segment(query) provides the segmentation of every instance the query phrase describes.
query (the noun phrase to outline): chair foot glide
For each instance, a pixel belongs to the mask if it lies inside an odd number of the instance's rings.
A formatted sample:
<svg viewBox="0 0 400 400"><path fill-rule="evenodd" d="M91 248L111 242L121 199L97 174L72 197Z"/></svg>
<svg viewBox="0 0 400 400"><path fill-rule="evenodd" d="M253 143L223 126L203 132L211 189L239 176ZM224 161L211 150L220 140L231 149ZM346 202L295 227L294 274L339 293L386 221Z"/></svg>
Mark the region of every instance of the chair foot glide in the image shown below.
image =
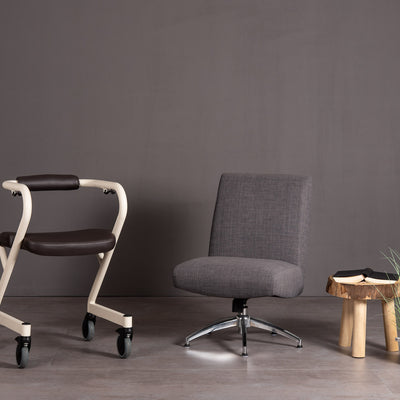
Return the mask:
<svg viewBox="0 0 400 400"><path fill-rule="evenodd" d="M18 367L19 368L24 368L28 365L29 354L31 346L31 337L29 336L19 336L14 339L17 341L16 354L16 359Z"/></svg>
<svg viewBox="0 0 400 400"><path fill-rule="evenodd" d="M122 327L116 330L116 332L120 334L119 335L117 341L117 347L120 358L124 359L129 357L129 356L131 352L132 334L132 328L126 328Z"/></svg>

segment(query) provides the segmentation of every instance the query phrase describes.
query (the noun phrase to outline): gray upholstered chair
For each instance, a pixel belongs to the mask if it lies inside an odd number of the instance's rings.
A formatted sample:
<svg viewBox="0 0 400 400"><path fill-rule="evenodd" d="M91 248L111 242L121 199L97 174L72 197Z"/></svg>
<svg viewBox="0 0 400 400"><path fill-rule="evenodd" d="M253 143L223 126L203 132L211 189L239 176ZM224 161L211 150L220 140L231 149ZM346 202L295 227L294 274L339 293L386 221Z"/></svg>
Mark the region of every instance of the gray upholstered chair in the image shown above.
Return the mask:
<svg viewBox="0 0 400 400"><path fill-rule="evenodd" d="M250 317L247 312L247 300L254 297L275 296L288 298L298 296L303 290L304 277L303 270L310 211L311 189L311 178L293 175L259 174L223 174L220 181L214 214L209 249L209 256L193 259L182 263L175 267L173 277L175 286L188 291L209 296L233 298L232 310L237 316L221 320L195 332L187 337L185 346L189 347L191 341L211 332L231 327L238 327L242 337L242 356L247 356L247 327L256 327L295 340L298 347L302 347L302 340L292 333L268 322Z"/></svg>

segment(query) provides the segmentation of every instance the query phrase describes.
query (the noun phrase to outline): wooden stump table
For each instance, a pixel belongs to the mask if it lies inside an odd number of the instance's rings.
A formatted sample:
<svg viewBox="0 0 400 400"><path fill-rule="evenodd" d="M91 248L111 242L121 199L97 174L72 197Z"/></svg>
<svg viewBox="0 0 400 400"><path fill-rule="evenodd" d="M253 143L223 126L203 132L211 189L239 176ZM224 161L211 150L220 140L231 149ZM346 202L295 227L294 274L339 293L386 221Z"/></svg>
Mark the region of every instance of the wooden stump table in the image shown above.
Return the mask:
<svg viewBox="0 0 400 400"><path fill-rule="evenodd" d="M348 347L352 345L352 357L361 358L365 357L366 330L367 300L381 300L382 304L385 338L387 351L399 351L398 343L395 339L397 336L397 331L396 318L394 306L394 298L400 296L400 289L399 282L393 285L389 284L373 284L365 282L361 282L353 284L338 283L330 276L328 279L326 290L329 294L338 297L343 298L343 303L339 341L339 345L343 347Z"/></svg>

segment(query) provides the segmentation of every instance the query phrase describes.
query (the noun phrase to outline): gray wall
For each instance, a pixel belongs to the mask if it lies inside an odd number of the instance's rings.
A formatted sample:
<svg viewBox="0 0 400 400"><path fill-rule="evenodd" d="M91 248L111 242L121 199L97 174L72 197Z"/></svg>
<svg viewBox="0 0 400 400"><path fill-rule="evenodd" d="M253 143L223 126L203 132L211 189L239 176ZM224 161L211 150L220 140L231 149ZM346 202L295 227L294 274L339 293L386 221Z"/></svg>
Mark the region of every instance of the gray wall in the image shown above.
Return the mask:
<svg viewBox="0 0 400 400"><path fill-rule="evenodd" d="M102 293L109 295L180 295L185 293L172 288L171 273L175 264L188 258L206 255L213 207L219 177L222 172L267 172L307 174L314 177L313 225L307 266L306 295L323 295L327 276L340 268L386 265L379 252L391 246L399 249L400 199L400 80L400 2L396 0L273 0L168 0L114 1L0 0L0 176L3 181L24 174L52 172L121 181L129 197L129 215ZM97 267L94 258L46 258L24 253L17 264L8 295L86 295ZM32 229L53 229L99 225L98 216L105 212L105 224L111 224L115 209L112 197L91 190L76 196L86 204L81 214L71 211L77 202L71 192L61 199L58 193L35 194ZM2 189L0 196L0 230L15 229L21 202Z"/></svg>

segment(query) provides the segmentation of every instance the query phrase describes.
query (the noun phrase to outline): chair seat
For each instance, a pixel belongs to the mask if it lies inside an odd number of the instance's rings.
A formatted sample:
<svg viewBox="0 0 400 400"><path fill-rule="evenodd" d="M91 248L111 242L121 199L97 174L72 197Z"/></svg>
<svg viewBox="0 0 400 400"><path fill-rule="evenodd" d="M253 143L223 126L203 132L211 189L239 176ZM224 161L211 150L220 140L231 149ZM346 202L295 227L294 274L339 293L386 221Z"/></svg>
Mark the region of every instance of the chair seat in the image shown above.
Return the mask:
<svg viewBox="0 0 400 400"><path fill-rule="evenodd" d="M175 286L185 290L204 295L231 298L250 298L267 296L294 297L302 293L304 281L301 267L280 260L258 259L251 258L210 256L193 259L182 263L175 267L173 276Z"/></svg>
<svg viewBox="0 0 400 400"><path fill-rule="evenodd" d="M103 229L87 229L85 230L59 232L27 233L22 243L21 248L35 254L46 256L67 256L86 255L102 253L112 250L115 245L115 237L111 231ZM15 237L15 232L4 232L0 234L0 245L4 247L11 247Z"/></svg>

